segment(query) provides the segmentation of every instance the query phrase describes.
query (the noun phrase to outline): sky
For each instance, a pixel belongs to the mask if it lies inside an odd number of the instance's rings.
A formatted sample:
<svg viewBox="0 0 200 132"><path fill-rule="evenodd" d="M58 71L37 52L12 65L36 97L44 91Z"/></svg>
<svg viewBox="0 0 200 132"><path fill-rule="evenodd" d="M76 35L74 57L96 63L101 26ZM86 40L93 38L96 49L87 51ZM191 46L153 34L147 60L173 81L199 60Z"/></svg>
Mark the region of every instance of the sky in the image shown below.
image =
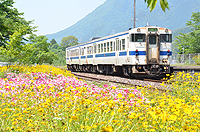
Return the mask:
<svg viewBox="0 0 200 132"><path fill-rule="evenodd" d="M43 35L55 33L59 31L63 30L71 26L83 18L94 10L99 6L105 2L107 0L14 0L14 3L15 1L14 7L18 9L19 12L23 12L24 13L24 17L27 21L34 20L34 25L32 26L38 26L36 34L39 35Z"/></svg>

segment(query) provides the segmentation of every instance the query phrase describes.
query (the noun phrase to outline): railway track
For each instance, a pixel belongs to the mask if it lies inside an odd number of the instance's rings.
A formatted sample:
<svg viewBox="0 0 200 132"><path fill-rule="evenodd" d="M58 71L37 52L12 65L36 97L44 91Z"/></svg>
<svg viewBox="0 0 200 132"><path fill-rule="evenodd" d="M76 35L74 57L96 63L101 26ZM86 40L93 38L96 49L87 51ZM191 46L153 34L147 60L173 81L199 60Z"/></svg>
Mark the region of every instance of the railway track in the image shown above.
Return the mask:
<svg viewBox="0 0 200 132"><path fill-rule="evenodd" d="M76 72L72 72L72 74L74 74L77 78L85 80L99 82L97 83L104 82L109 82L122 84L136 86L134 87L139 86L143 87L148 86L154 89L157 89L161 91L173 91L168 87L170 86L164 85L166 86L161 86L161 83L167 80L163 80L147 79L140 80L138 79L133 79L127 78L116 76L104 75L100 74L86 73Z"/></svg>

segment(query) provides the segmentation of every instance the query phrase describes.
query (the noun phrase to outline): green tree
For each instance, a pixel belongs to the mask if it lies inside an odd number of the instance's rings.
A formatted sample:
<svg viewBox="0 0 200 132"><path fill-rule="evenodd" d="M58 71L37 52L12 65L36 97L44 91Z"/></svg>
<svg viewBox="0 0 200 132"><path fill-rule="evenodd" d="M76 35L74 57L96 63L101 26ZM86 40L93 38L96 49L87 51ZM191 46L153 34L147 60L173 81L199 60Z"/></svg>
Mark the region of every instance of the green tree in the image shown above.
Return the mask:
<svg viewBox="0 0 200 132"><path fill-rule="evenodd" d="M186 25L192 28L192 31L186 34L180 33L180 36L176 36L175 45L178 49L180 54L184 52L185 53L187 54L192 53L200 53L200 12L196 12L198 13L193 13L191 17L190 21L187 22Z"/></svg>
<svg viewBox="0 0 200 132"><path fill-rule="evenodd" d="M69 47L79 44L78 43L78 39L74 36L69 36L67 37L63 37L60 45L61 45L61 46L63 50L64 52L68 46Z"/></svg>
<svg viewBox="0 0 200 132"><path fill-rule="evenodd" d="M50 42L52 45L57 43L55 39L52 39Z"/></svg>
<svg viewBox="0 0 200 132"><path fill-rule="evenodd" d="M56 54L54 52L50 51L50 45L52 44L47 42L48 38L46 36L42 36L32 35L29 37L30 43L26 45L26 49L27 49L25 54L30 56L25 60L27 60L29 61L25 63L31 62L29 63L33 64L35 63L40 64L47 63L52 64L54 59L57 59L58 58Z"/></svg>
<svg viewBox="0 0 200 132"><path fill-rule="evenodd" d="M26 28L22 28L19 30L15 31L15 33L11 35L10 34L10 39L7 41L6 41L4 45L6 47L2 47L1 45L0 49L0 53L6 60L6 61L11 63L12 62L16 62L22 59L22 53L21 55L24 45L21 44L22 40L23 42L24 31L26 31Z"/></svg>
<svg viewBox="0 0 200 132"><path fill-rule="evenodd" d="M50 46L50 50L54 50L58 48L61 48L58 44L55 39L53 39L49 42L52 44Z"/></svg>
<svg viewBox="0 0 200 132"><path fill-rule="evenodd" d="M6 44L6 48L2 47L0 47L0 54L4 56L7 60L7 62L16 62L19 64L26 64L28 65L38 63L36 64L40 64L47 63L52 64L54 59L57 59L57 55L49 50L50 43L47 42L48 38L44 36L40 36L32 35L29 37L30 43L24 44L22 46L21 42L23 41L23 31L27 29L22 30L22 29L18 31L16 31L12 36L11 34L10 39Z"/></svg>
<svg viewBox="0 0 200 132"><path fill-rule="evenodd" d="M147 7L151 8L150 9L151 12L155 7L157 3L157 0L144 0L145 2L146 4L147 2ZM168 0L160 0L160 5L163 11L165 12L166 8L169 10L169 5L167 1Z"/></svg>
<svg viewBox="0 0 200 132"><path fill-rule="evenodd" d="M0 46L1 46L5 47L7 42L8 42L10 38L14 33L19 31L22 27L23 29L23 34L30 34L34 31L36 27L33 27L29 25L33 22L31 21L27 21L22 17L23 15L23 13L19 13L17 9L13 7L14 2L12 1L14 0L0 0ZM23 36L21 36L23 40L22 42L17 44L21 44L25 39Z"/></svg>

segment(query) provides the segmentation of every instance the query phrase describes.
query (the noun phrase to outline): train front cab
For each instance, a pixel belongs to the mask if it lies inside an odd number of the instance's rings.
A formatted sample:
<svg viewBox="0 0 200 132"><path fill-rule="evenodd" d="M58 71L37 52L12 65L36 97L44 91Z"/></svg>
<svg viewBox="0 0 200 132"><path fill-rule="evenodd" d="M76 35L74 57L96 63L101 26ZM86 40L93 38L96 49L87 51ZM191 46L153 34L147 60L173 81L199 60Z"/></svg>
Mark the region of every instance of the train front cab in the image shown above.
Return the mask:
<svg viewBox="0 0 200 132"><path fill-rule="evenodd" d="M146 44L144 49L143 49L146 54L145 59L144 56L137 55L138 49L138 47L136 47L136 53L135 55L136 59L136 63L135 67L132 68L133 75L138 76L144 74L144 73L150 76L159 77L157 76L163 77L167 74L171 73L170 68L170 57L172 53L171 50L171 42L172 40L171 31L167 29L163 28L153 27L155 28L150 27L152 28L146 28L146 38L145 40Z"/></svg>

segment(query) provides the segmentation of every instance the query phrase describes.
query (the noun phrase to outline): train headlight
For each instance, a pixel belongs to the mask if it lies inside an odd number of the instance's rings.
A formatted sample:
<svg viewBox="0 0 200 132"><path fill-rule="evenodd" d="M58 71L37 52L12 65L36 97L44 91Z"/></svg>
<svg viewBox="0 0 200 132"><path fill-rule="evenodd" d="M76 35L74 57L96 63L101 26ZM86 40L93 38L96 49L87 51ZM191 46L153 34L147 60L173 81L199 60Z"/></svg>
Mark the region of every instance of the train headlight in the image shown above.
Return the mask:
<svg viewBox="0 0 200 132"><path fill-rule="evenodd" d="M169 58L170 54L170 50L167 51L167 55Z"/></svg>
<svg viewBox="0 0 200 132"><path fill-rule="evenodd" d="M135 54L137 57L139 55L138 50L139 49L136 49Z"/></svg>
<svg viewBox="0 0 200 132"><path fill-rule="evenodd" d="M165 30L166 34L168 31L167 27Z"/></svg>
<svg viewBox="0 0 200 132"><path fill-rule="evenodd" d="M139 27L137 30L137 32L140 32L141 31Z"/></svg>

